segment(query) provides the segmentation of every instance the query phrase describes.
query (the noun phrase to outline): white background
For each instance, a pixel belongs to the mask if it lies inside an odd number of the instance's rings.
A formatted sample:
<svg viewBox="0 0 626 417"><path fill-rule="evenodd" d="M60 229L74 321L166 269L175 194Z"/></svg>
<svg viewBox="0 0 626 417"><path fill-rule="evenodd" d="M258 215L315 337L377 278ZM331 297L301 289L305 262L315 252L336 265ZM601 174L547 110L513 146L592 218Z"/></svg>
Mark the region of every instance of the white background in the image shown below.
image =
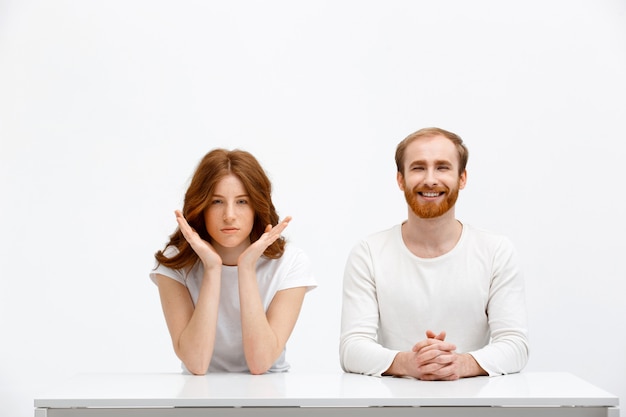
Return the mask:
<svg viewBox="0 0 626 417"><path fill-rule="evenodd" d="M244 148L257 156L274 182L274 200L281 216L294 216L285 235L311 256L320 286L306 297L303 312L287 349L293 371L337 371L341 280L346 255L359 238L402 221L407 214L403 197L395 183L394 146L408 134L424 126L438 126L461 134L470 149L468 185L460 197L456 215L465 222L508 235L518 247L526 274L532 350L527 371L569 371L626 400L625 249L624 143L626 135L626 3L620 0L432 1L127 1L0 1L0 400L2 416L32 416L34 396L77 372L179 371L162 315L156 287L147 279L156 252L175 228L173 210L180 207L190 176L201 157L213 147Z"/></svg>

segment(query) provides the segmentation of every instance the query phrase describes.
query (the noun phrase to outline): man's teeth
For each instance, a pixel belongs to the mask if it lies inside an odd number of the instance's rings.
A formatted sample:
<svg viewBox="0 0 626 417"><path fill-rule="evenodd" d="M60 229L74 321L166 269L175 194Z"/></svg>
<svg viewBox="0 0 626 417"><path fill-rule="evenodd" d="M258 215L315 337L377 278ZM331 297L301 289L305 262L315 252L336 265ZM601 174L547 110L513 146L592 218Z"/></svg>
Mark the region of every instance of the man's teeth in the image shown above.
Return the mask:
<svg viewBox="0 0 626 417"><path fill-rule="evenodd" d="M440 194L437 192L422 192L422 195L426 197L436 197Z"/></svg>

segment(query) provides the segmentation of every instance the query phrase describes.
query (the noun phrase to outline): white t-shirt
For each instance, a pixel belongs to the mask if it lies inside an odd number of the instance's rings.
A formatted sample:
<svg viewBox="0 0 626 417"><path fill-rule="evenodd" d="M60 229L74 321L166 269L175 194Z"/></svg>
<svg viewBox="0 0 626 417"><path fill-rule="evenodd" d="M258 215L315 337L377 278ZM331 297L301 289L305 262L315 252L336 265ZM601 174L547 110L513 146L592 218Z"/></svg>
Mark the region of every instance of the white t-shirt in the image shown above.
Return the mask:
<svg viewBox="0 0 626 417"><path fill-rule="evenodd" d="M355 246L347 261L344 275L340 351L341 366L345 371L379 376L388 369L397 353L401 351L410 351L414 344L424 339L426 330L447 332L446 340L456 345L459 353L471 353L483 369L491 375L519 372L525 365L528 357L527 320L523 280L513 246L508 239L464 224L460 240L450 252L435 258L418 258L406 246L402 238L401 225L396 226L368 237Z"/></svg>
<svg viewBox="0 0 626 417"><path fill-rule="evenodd" d="M214 351L208 372L249 372L243 352L238 285L238 267L222 265L221 289ZM266 312L276 292L281 290L298 287L307 287L307 291L315 288L316 284L309 259L303 251L290 245L286 245L284 254L279 259L260 258L257 264L256 272L260 296ZM187 274L184 270L172 269L159 264L150 274L151 280L157 284L156 275L160 274L169 277L186 286L195 306L197 302L203 275L203 267L201 262L197 262ZM282 354L267 372L278 372L287 371L289 367L283 350ZM173 247L167 247L164 254L169 257L177 253L177 249Z"/></svg>

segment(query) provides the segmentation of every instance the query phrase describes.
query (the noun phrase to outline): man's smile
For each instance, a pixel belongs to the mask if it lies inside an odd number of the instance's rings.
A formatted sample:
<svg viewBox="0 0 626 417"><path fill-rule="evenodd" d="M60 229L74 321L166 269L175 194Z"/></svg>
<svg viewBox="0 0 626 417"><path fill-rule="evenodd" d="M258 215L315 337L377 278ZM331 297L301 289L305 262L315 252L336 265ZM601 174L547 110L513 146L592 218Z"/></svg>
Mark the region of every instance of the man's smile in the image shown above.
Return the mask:
<svg viewBox="0 0 626 417"><path fill-rule="evenodd" d="M428 197L430 198L437 197L444 194L443 192L418 192L418 194L424 197Z"/></svg>

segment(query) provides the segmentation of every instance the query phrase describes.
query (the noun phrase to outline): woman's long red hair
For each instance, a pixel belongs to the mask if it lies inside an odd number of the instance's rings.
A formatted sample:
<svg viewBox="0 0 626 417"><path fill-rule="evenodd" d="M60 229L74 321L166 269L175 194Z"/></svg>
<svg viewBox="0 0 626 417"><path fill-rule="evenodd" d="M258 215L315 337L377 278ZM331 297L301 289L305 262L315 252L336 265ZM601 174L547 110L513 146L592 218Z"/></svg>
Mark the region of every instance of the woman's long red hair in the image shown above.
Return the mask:
<svg viewBox="0 0 626 417"><path fill-rule="evenodd" d="M250 202L255 213L254 223L250 236L250 241L255 242L264 232L268 224L277 225L279 218L271 199L271 182L255 157L246 151L236 150L214 149L204 156L194 174L184 200L183 214L189 224L205 241L212 242L205 225L204 213L210 203L217 183L227 175L232 174L239 178L243 184L250 197ZM156 252L155 257L160 264L175 269L191 268L198 261L198 256L187 242L179 228L171 236L166 246L175 246L178 250L178 254L170 258L166 257L163 250ZM284 252L285 240L281 237L266 249L263 255L268 258L275 259L281 257Z"/></svg>

